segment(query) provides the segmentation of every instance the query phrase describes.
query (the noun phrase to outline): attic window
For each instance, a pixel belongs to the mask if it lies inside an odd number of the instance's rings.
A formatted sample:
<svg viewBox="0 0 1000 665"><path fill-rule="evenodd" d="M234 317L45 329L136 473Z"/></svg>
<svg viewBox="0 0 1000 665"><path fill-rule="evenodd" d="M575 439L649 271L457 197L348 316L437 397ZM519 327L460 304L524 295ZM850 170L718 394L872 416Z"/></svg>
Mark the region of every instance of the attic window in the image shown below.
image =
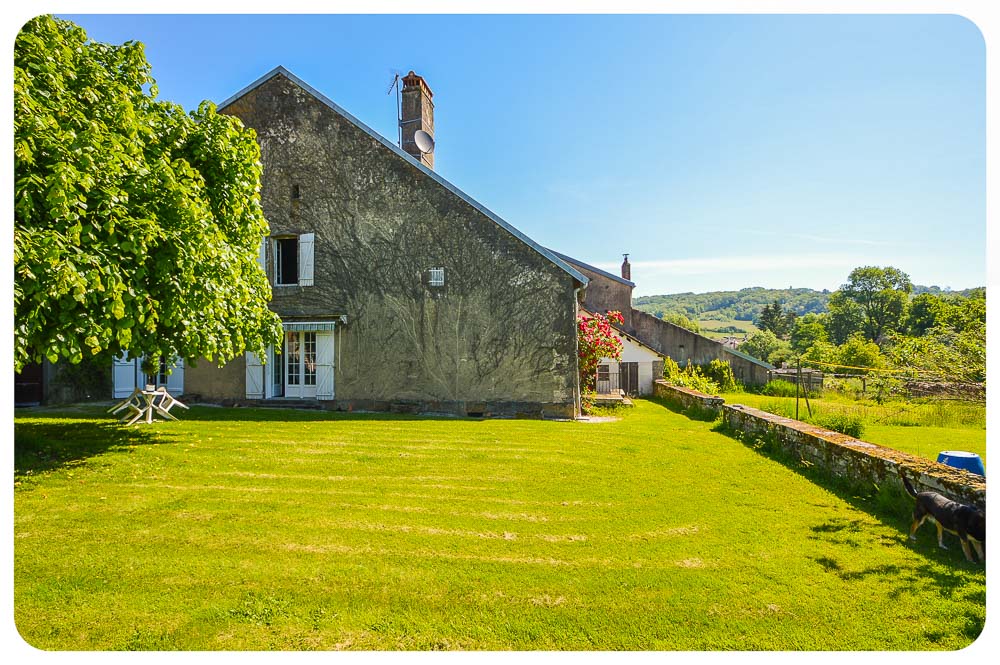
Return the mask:
<svg viewBox="0 0 1000 665"><path fill-rule="evenodd" d="M297 237L275 239L275 285L293 285L299 283L298 266L298 238Z"/></svg>
<svg viewBox="0 0 1000 665"><path fill-rule="evenodd" d="M445 283L445 268L431 268L429 271L429 286L442 287Z"/></svg>

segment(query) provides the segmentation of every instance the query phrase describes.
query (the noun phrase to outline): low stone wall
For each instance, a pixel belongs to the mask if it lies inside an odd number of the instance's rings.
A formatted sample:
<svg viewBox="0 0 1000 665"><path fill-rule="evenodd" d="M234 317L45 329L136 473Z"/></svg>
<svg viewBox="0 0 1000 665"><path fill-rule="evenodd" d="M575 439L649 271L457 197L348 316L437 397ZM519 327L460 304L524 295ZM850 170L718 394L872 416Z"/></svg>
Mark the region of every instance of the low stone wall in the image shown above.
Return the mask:
<svg viewBox="0 0 1000 665"><path fill-rule="evenodd" d="M717 412L723 408L724 402L723 398L716 396L710 396L691 389L672 385L661 379L654 382L653 390L654 396L669 400L679 404L684 408L695 408Z"/></svg>
<svg viewBox="0 0 1000 665"><path fill-rule="evenodd" d="M986 480L977 475L905 453L863 441L816 426L741 405L723 405L723 418L730 428L746 433L766 436L777 443L783 450L825 470L834 476L881 485L889 483L903 489L898 470L903 470L916 491L934 491L960 502L985 509Z"/></svg>

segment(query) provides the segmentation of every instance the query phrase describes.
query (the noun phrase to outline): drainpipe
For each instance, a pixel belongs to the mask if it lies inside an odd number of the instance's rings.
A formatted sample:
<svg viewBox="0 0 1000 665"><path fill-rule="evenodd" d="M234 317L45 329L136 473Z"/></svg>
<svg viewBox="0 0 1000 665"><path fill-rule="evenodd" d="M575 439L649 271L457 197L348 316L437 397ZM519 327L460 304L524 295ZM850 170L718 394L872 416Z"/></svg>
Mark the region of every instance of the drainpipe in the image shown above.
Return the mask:
<svg viewBox="0 0 1000 665"><path fill-rule="evenodd" d="M575 287L573 294L574 310L573 322L574 332L574 357L577 366L574 375L574 418L582 416L582 400L579 369L579 337L577 331L577 322L579 307L579 292L586 287Z"/></svg>

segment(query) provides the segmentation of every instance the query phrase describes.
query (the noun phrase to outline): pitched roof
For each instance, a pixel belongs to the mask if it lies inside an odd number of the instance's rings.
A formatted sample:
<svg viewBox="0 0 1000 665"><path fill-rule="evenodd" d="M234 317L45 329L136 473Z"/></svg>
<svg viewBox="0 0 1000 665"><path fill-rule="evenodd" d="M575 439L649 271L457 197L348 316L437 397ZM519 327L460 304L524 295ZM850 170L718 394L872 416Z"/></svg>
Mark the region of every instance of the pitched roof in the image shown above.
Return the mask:
<svg viewBox="0 0 1000 665"><path fill-rule="evenodd" d="M737 356L752 363L756 364L770 370L775 369L775 366L769 363L732 348L727 347L723 347L726 352Z"/></svg>
<svg viewBox="0 0 1000 665"><path fill-rule="evenodd" d="M453 194L460 198L495 223L571 276L583 286L590 280L555 253L543 247L465 193L372 129L334 102L282 66L278 66L218 105L218 109L224 108L276 76L283 76L309 93L319 101L369 135L398 156L417 168Z"/></svg>
<svg viewBox="0 0 1000 665"><path fill-rule="evenodd" d="M573 258L553 250L548 250L556 256L573 265L579 266L585 269L628 286L634 287L635 283Z"/></svg>

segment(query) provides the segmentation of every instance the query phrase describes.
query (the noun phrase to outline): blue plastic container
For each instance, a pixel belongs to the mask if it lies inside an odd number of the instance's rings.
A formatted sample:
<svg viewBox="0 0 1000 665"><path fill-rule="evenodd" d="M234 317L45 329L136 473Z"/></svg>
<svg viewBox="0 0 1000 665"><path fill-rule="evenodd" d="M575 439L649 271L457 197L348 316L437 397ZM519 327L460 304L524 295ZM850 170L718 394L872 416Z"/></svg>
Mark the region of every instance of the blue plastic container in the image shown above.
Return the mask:
<svg viewBox="0 0 1000 665"><path fill-rule="evenodd" d="M962 451L943 451L938 454L937 462L956 468L965 470L978 475L985 476L985 469L982 461L979 455L974 453Z"/></svg>

